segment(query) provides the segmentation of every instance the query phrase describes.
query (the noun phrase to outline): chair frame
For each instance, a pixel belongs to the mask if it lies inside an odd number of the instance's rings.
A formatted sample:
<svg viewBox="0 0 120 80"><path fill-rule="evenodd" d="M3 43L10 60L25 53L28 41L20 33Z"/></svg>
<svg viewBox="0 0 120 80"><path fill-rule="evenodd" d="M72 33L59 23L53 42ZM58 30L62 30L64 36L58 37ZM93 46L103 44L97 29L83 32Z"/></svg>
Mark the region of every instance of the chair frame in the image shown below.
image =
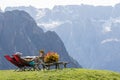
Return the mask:
<svg viewBox="0 0 120 80"><path fill-rule="evenodd" d="M18 63L15 59L15 58L8 55L3 56L7 59L5 60L7 60L11 63L17 67L17 69L15 69L15 71L20 70L18 71L24 70L24 65Z"/></svg>
<svg viewBox="0 0 120 80"><path fill-rule="evenodd" d="M35 70L40 70L38 62L37 64L36 62L34 66L30 65L28 61L25 60L19 56L15 54L13 56L18 63L25 66L25 69L32 70L32 69Z"/></svg>

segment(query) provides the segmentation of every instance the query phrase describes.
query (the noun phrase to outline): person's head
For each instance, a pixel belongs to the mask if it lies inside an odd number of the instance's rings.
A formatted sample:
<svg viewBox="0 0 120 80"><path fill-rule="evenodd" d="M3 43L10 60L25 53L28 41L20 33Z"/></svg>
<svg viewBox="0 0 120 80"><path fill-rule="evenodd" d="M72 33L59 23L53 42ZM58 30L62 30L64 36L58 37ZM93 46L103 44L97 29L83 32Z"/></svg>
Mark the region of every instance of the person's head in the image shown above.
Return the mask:
<svg viewBox="0 0 120 80"><path fill-rule="evenodd" d="M17 52L16 51L15 55L21 56L22 54L23 53Z"/></svg>
<svg viewBox="0 0 120 80"><path fill-rule="evenodd" d="M40 56L43 55L44 55L44 50L40 50L39 52Z"/></svg>
<svg viewBox="0 0 120 80"><path fill-rule="evenodd" d="M40 50L39 53L44 54L44 50Z"/></svg>

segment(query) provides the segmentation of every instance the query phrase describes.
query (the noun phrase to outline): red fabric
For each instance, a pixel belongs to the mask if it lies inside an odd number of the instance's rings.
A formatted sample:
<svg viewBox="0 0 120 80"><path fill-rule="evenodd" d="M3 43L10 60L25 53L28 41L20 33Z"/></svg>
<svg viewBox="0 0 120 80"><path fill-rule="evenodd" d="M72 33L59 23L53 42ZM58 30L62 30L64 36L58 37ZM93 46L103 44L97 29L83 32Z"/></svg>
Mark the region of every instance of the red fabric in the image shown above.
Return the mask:
<svg viewBox="0 0 120 80"><path fill-rule="evenodd" d="M10 62L16 66L19 67L23 67L23 65L19 64L16 60L8 55L3 56Z"/></svg>

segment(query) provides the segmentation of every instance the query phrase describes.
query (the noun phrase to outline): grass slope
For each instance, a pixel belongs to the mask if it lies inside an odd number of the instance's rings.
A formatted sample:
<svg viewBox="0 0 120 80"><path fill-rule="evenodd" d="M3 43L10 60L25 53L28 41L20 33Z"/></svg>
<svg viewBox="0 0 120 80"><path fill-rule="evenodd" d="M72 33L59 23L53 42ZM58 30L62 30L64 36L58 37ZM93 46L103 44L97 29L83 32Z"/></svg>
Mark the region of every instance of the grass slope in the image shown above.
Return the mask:
<svg viewBox="0 0 120 80"><path fill-rule="evenodd" d="M82 69L68 68L70 69L55 70L39 71L29 71L15 72L12 70L0 70L0 80L120 80L120 73L110 72L111 71L97 70L92 70Z"/></svg>

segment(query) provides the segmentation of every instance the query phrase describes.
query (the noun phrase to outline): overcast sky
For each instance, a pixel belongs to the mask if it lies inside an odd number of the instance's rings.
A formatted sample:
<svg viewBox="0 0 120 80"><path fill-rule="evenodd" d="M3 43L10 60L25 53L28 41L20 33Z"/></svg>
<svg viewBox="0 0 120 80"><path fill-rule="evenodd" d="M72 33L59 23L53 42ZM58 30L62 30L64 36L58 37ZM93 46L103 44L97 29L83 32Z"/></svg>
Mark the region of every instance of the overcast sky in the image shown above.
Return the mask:
<svg viewBox="0 0 120 80"><path fill-rule="evenodd" d="M55 5L68 5L72 4L74 5L77 4L75 5L85 4L96 5L94 6L99 5L110 5L114 6L115 4L120 3L120 0L0 0L0 7L3 9L8 6L27 6L31 5L38 8L51 8Z"/></svg>

